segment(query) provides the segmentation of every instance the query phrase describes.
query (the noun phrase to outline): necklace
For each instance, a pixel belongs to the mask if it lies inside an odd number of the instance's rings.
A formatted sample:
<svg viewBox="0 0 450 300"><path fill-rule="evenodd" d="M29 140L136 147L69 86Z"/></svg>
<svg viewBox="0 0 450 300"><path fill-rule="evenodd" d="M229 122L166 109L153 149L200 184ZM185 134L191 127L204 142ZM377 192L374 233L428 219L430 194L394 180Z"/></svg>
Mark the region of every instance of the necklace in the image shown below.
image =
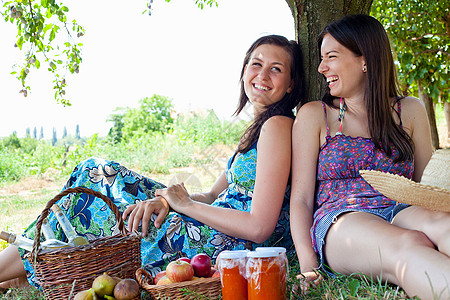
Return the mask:
<svg viewBox="0 0 450 300"><path fill-rule="evenodd" d="M346 105L342 97L340 99L340 104L339 115L338 119L340 123L340 124L338 132L336 132L336 135L342 135L342 128L344 116L345 115Z"/></svg>

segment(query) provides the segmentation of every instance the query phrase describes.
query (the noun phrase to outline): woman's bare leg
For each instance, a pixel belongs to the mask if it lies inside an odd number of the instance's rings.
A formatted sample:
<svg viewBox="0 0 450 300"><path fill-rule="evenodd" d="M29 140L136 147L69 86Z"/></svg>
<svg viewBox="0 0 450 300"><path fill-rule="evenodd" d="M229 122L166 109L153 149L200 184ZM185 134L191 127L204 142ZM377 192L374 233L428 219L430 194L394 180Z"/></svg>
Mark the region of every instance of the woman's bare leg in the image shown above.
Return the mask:
<svg viewBox="0 0 450 300"><path fill-rule="evenodd" d="M20 256L18 250L16 246L9 246L4 250L0 252L0 287L4 288L17 287L21 286L26 285L26 273Z"/></svg>
<svg viewBox="0 0 450 300"><path fill-rule="evenodd" d="M412 206L403 210L397 214L392 223L397 226L408 229L424 232L437 248L439 252L443 253L450 257L450 213L433 211L417 206Z"/></svg>
<svg viewBox="0 0 450 300"><path fill-rule="evenodd" d="M423 232L402 228L391 224L374 215L361 212L345 213L339 217L336 223L331 226L326 238L325 253L329 266L334 270L343 274L362 273L375 278L380 277L403 288L409 296L417 296L421 299L450 299L450 257L436 250L433 244Z"/></svg>

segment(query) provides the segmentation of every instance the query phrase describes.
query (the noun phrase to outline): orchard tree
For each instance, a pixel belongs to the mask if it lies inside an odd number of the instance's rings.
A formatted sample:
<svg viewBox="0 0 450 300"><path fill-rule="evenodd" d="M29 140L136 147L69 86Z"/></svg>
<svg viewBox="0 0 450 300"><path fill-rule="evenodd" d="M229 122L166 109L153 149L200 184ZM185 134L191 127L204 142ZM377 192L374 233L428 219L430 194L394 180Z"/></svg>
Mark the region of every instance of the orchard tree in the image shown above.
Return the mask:
<svg viewBox="0 0 450 300"><path fill-rule="evenodd" d="M82 61L81 50L83 46L81 39L85 32L84 28L74 19L68 19L67 15L69 8L62 3L55 0L13 0L4 1L0 11L5 21L14 24L17 29L17 39L13 46L23 50L24 56L22 62L15 65L16 69L12 72L22 84L21 93L26 97L31 88L27 83L27 76L33 69L46 68L53 74L54 94L56 101L64 105L70 105L70 101L65 96L66 81L65 76L68 72L72 74L79 72ZM217 6L216 0L194 0L195 4L202 9L204 5ZM149 0L147 10L150 15L153 0Z"/></svg>
<svg viewBox="0 0 450 300"><path fill-rule="evenodd" d="M401 82L410 90L419 96L426 107L431 130L432 141L435 148L439 148L439 138L436 125L434 103L442 103L449 102L450 71L449 66L450 47L450 0L407 1L395 0L376 0L372 8L372 13L385 27L390 35L393 47L397 55L397 61Z"/></svg>
<svg viewBox="0 0 450 300"><path fill-rule="evenodd" d="M78 40L84 33L84 28L77 24L76 20L68 20L66 14L70 10L61 3L57 4L54 0L43 0L39 1L27 0L15 0L13 1L4 1L1 13L5 21L14 24L17 28L17 40L13 46L23 50L25 56L22 63L16 65L16 69L12 73L16 75L18 80L20 80L22 85L21 93L26 97L30 88L27 84L27 77L33 68L39 69L41 66L47 68L54 76L54 81L55 99L66 106L71 104L65 97L65 90L66 84L65 75L68 71L71 73L78 73L80 64L82 60L80 53L82 45ZM61 43L57 36L62 33L66 34L65 42Z"/></svg>

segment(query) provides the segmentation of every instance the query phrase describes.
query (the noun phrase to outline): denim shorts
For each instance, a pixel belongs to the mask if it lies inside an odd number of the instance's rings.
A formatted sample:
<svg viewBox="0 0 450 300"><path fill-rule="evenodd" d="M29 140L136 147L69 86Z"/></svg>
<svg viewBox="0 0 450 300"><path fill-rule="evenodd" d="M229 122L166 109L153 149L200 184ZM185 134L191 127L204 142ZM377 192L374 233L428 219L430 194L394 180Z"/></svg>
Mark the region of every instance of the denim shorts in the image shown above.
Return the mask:
<svg viewBox="0 0 450 300"><path fill-rule="evenodd" d="M329 276L334 277L335 275L333 271L328 267L326 259L324 255L323 247L325 243L325 238L330 226L336 222L339 215L349 212L364 212L372 214L378 216L383 219L390 223L397 214L404 209L411 205L399 203L389 207L371 209L346 208L333 211L330 212L320 219L316 225L314 238L315 240L317 249L316 250L319 257L320 267L322 270L326 272Z"/></svg>

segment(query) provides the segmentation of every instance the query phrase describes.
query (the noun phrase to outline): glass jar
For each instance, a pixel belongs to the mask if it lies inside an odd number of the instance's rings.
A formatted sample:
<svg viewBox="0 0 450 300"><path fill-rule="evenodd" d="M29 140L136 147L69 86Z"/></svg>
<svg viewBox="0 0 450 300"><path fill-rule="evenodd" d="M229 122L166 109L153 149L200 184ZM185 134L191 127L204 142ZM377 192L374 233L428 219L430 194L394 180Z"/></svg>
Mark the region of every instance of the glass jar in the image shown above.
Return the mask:
<svg viewBox="0 0 450 300"><path fill-rule="evenodd" d="M217 261L217 267L220 273L222 292L222 300L248 300L248 292L246 274L246 268L247 254L248 250L237 250L235 251L224 251L219 254Z"/></svg>
<svg viewBox="0 0 450 300"><path fill-rule="evenodd" d="M286 248L282 247L258 247L254 250L257 251L274 251L278 252L279 259L281 260L280 263L282 266L281 283L283 284L282 289L282 291L284 294L282 299L286 299L287 293L287 285L286 287L287 281L287 277L289 273L289 268L288 261L286 253Z"/></svg>
<svg viewBox="0 0 450 300"><path fill-rule="evenodd" d="M279 252L275 250L267 250L263 251L252 251L247 254L247 261L246 270L248 285L248 300L284 300L286 296L285 288L286 286L286 276L284 274L285 265L284 260L280 258Z"/></svg>

